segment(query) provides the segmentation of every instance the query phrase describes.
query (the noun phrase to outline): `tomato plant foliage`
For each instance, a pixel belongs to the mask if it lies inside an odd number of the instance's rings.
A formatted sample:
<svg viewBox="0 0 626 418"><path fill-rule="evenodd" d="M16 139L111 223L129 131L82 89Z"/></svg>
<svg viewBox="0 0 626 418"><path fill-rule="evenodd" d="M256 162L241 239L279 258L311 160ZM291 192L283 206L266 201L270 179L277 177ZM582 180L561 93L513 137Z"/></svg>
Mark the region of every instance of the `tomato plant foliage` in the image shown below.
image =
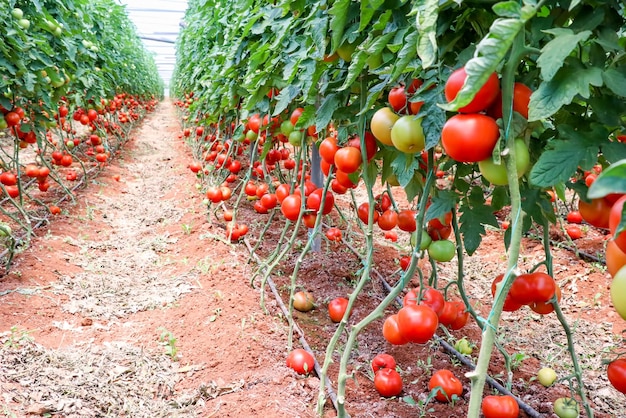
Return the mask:
<svg viewBox="0 0 626 418"><path fill-rule="evenodd" d="M294 148L303 150L333 138L322 147L324 160L331 144L333 155L347 154L345 145L356 138L364 151L370 129L379 142L373 158L362 150L361 160L353 149L355 164L334 175L337 194L362 181L371 190L378 179L388 187L402 186L415 216L415 230L440 238L454 234L458 256L477 251L488 226L499 227L496 211L511 205L511 227L503 234L509 253L509 268L516 266L522 234L538 224L546 229L558 220L547 188L563 200L568 187L586 201L588 186L580 178L599 163L602 168L626 157L626 145L617 139L626 129L626 40L624 5L618 0L493 1L381 0L257 1L191 0L179 40L173 90L178 97L194 96L188 107L190 120L232 128L228 134L253 141L260 135L264 143L252 156L266 161L276 143L271 126L258 126L259 115L272 119L294 138ZM447 138L445 126L452 121L479 118L489 127L489 142L481 142L481 133L459 128L469 138L461 143L458 133ZM354 205L367 228L394 229L383 212L376 210L373 195L368 201ZM397 121L422 129L411 147L399 146L392 131ZM483 329L487 335L495 331L504 299L496 297L490 326ZM454 86L454 94L445 94L447 80L462 67L465 81ZM480 106L469 106L487 83L491 92ZM398 338L390 320L384 335L399 345L408 338ZM301 203L292 207L287 218L297 221ZM478 165L487 166L499 176L482 176ZM513 282L513 275L502 281L507 292ZM605 192L609 181L600 179L597 187ZM301 157L313 165L315 153ZM427 248L415 241L415 253ZM327 174L336 158L325 162ZM288 118L295 109L299 115L297 120ZM624 178L615 168L612 177ZM473 386L472 391L482 393L482 388ZM444 177L446 181L435 182L434 177Z"/></svg>

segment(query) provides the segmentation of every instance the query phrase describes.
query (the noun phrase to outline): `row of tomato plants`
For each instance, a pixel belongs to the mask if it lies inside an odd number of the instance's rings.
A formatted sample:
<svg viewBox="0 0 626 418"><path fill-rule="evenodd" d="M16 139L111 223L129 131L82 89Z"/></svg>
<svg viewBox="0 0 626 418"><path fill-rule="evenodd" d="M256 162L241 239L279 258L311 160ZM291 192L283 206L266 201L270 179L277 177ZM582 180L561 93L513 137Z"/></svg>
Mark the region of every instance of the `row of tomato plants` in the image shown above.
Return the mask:
<svg viewBox="0 0 626 418"><path fill-rule="evenodd" d="M388 186L400 185L406 193L410 207L402 219L415 221L414 250L405 274L387 298L365 319L351 327L340 365L337 412L343 417L347 362L357 335L402 291L417 269L417 260L429 251L433 259L457 255L459 267L456 283L460 297L484 334L477 369L468 374L473 385L468 415L477 417L501 312L512 306L508 291L526 296L512 299L516 306L542 304L555 312L565 329L575 371L572 385L588 416L594 415L586 398L569 327L558 305L558 292L553 278L547 231L556 218L547 190L554 188L559 199L565 199L567 187L579 195L582 213L592 225L608 211L607 192L591 201L587 196L588 184L580 180L597 164L604 168L626 156L621 134L624 128L624 57L620 53L625 42L623 8L616 2L493 2L490 9L474 2L334 1L268 3L244 0L225 5L219 1L191 2L179 43L174 89L193 124L209 127L213 137L198 155L217 161L209 181L216 187L223 181L238 182L236 174L219 169L241 150L237 143L252 144L244 184L253 176L263 178L281 165L297 167L294 175L276 174L281 184L268 185L269 190L289 189L279 205L288 221L319 228L321 219L312 212L333 204L327 192L342 193L363 181L368 195L365 235L367 244L362 273L347 306L349 313L372 268L374 223L391 230L400 218L400 212L387 209L378 213L373 188L378 178ZM511 209L511 225L504 239L509 253L503 280L495 286L495 301L486 320L476 316L463 287L463 255L474 253L486 231L484 225L498 225L494 213L508 204ZM535 224L544 229L546 250L545 273L517 269L521 237ZM289 141L298 150L296 159L278 157L276 144ZM315 198L311 204L297 190L307 191L306 173L317 179ZM343 320L329 344L323 370L325 374L339 335L347 324ZM434 187L434 175L450 170L453 179L446 188ZM261 193L257 210L270 210L278 201ZM283 247L269 258L266 271L270 271L286 253ZM431 235L435 221L456 240L447 244L441 232ZM213 188L209 197L214 202L230 193ZM233 223L227 230L241 236L247 229ZM433 276L421 285L438 286ZM319 181L319 170L328 176L326 182ZM297 267L291 282L294 295Z"/></svg>
<svg viewBox="0 0 626 418"><path fill-rule="evenodd" d="M0 190L2 195L0 232L4 248L3 263L7 270L14 254L27 246L35 228L45 222L49 214L60 213L59 202L74 198L74 190L107 163L109 159L129 137L130 128L156 105L163 89L153 57L143 46L123 7L111 0L85 1L11 1L0 12L0 30L4 35L0 52L0 66L3 71L0 81Z"/></svg>

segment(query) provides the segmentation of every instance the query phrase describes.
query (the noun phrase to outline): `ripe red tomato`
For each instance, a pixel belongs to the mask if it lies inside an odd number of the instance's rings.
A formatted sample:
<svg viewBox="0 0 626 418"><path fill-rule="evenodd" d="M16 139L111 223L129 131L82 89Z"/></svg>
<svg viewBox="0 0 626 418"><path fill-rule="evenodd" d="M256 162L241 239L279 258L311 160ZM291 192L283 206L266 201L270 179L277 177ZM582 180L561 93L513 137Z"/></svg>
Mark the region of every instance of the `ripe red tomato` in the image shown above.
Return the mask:
<svg viewBox="0 0 626 418"><path fill-rule="evenodd" d="M449 369L441 369L434 373L429 382L429 391L432 391L436 389L436 393L435 398L441 402L450 402L453 396L461 397L463 389L462 383Z"/></svg>
<svg viewBox="0 0 626 418"><path fill-rule="evenodd" d="M605 254L606 264L607 270L611 277L615 277L617 273L626 263L626 253L623 252L614 241L610 240L607 244Z"/></svg>
<svg viewBox="0 0 626 418"><path fill-rule="evenodd" d="M321 158L329 164L334 164L334 160L335 154L339 148L336 141L335 137L328 137L322 141L319 146L319 153Z"/></svg>
<svg viewBox="0 0 626 418"><path fill-rule="evenodd" d="M301 196L297 194L293 194L288 196L282 201L281 206L281 211L286 218L291 221L296 221L299 216L301 208Z"/></svg>
<svg viewBox="0 0 626 418"><path fill-rule="evenodd" d="M613 205L610 211L609 218L609 229L613 236L615 242L622 252L626 252L626 231L620 233L616 235L617 229L621 221L624 202L626 202L626 195L618 199Z"/></svg>
<svg viewBox="0 0 626 418"><path fill-rule="evenodd" d="M513 100L513 111L517 112L527 119L528 119L528 109L530 98L532 91L529 87L521 83L516 82L514 85ZM497 97L487 111L488 114L495 119L502 118L502 97L500 92Z"/></svg>
<svg viewBox="0 0 626 418"><path fill-rule="evenodd" d="M212 186L207 189L207 191L206 195L209 200L214 203L218 203L222 201L222 193L221 191L218 187Z"/></svg>
<svg viewBox="0 0 626 418"><path fill-rule="evenodd" d="M398 320L398 314L394 314L387 317L384 322L383 327L383 335L386 340L390 343L394 345L405 345L408 341L405 337L400 331Z"/></svg>
<svg viewBox="0 0 626 418"><path fill-rule="evenodd" d="M440 324L444 326L449 327L456 319L458 315L458 311L457 307L455 303L449 301L445 301L440 315L438 316Z"/></svg>
<svg viewBox="0 0 626 418"><path fill-rule="evenodd" d="M503 307L503 311L512 312L520 309L523 305L514 300L508 292L505 298L504 306ZM496 285L503 280L504 274L500 274L494 279L492 283L491 288L492 297L495 297L496 291Z"/></svg>
<svg viewBox="0 0 626 418"><path fill-rule="evenodd" d="M568 213L566 218L568 223L573 223L578 224L582 223L583 218L582 217L579 211L572 211Z"/></svg>
<svg viewBox="0 0 626 418"><path fill-rule="evenodd" d="M338 179L333 179L331 182L331 189L337 194L342 195L346 193L348 189L342 185L336 180Z"/></svg>
<svg viewBox="0 0 626 418"><path fill-rule="evenodd" d="M335 154L334 161L335 166L336 165L337 169L347 174L355 173L359 168L361 164L362 160L361 152L358 148L350 146L346 146L337 150Z"/></svg>
<svg viewBox="0 0 626 418"><path fill-rule="evenodd" d="M308 374L314 370L315 361L313 355L304 349L298 348L291 351L287 357L286 361L286 365L294 370L299 374Z"/></svg>
<svg viewBox="0 0 626 418"><path fill-rule="evenodd" d="M357 179L357 183L353 183L351 179L349 178L348 174L341 170L337 169L335 173L335 178L339 184L346 188L354 188L358 185L358 181Z"/></svg>
<svg viewBox="0 0 626 418"><path fill-rule="evenodd" d="M401 113L405 113L407 105L407 99L406 92L404 86L397 86L392 88L388 95L388 102L395 112Z"/></svg>
<svg viewBox="0 0 626 418"><path fill-rule="evenodd" d="M608 378L613 387L620 392L626 394L626 359L621 358L611 362L608 366L607 372Z"/></svg>
<svg viewBox="0 0 626 418"><path fill-rule="evenodd" d="M583 233L580 227L576 225L568 225L566 228L566 232L571 239L574 240L578 239L582 237Z"/></svg>
<svg viewBox="0 0 626 418"><path fill-rule="evenodd" d="M375 206L376 211L381 212L381 213L389 209L392 205L391 199L387 193L382 193L384 194L378 195L375 198L376 203Z"/></svg>
<svg viewBox="0 0 626 418"><path fill-rule="evenodd" d="M551 313L555 310L554 304L550 302L534 302L528 305L534 312L544 315ZM561 291L559 286L555 285L555 293L558 303L561 299Z"/></svg>
<svg viewBox="0 0 626 418"><path fill-rule="evenodd" d="M332 227L327 230L325 236L326 234L327 239L331 241L340 242L342 239L342 234L341 230L335 227Z"/></svg>
<svg viewBox="0 0 626 418"><path fill-rule="evenodd" d="M54 205L50 205L49 208L49 210L52 215L56 215L61 213L61 209L58 206Z"/></svg>
<svg viewBox="0 0 626 418"><path fill-rule="evenodd" d="M500 91L498 75L494 72L476 94L472 101L468 104L458 109L459 113L476 113L487 109L496 99ZM467 77L464 67L454 71L449 77L444 88L444 93L447 101L450 102L454 100L464 84Z"/></svg>
<svg viewBox="0 0 626 418"><path fill-rule="evenodd" d="M422 294L422 298L420 304L423 305L429 306L438 316L442 313L445 301L443 296L441 292L431 287L426 287ZM403 299L403 306L417 305L420 288L416 288L411 290L406 293Z"/></svg>
<svg viewBox="0 0 626 418"><path fill-rule="evenodd" d="M448 328L452 330L458 330L463 328L467 323L469 319L469 313L466 308L462 301L457 300L452 302L455 306L457 310L457 315L454 321L450 324Z"/></svg>
<svg viewBox="0 0 626 418"><path fill-rule="evenodd" d="M252 196L250 197L256 196L257 192L257 187L254 183L250 182L247 182L245 186L244 191L247 196Z"/></svg>
<svg viewBox="0 0 626 418"><path fill-rule="evenodd" d="M271 193L267 193L261 197L260 202L265 208L269 210L275 208L278 202L277 197L275 194Z"/></svg>
<svg viewBox="0 0 626 418"><path fill-rule="evenodd" d="M249 117L247 125L250 130L258 134L260 129L261 123L261 118L259 114L253 114L253 115Z"/></svg>
<svg viewBox="0 0 626 418"><path fill-rule="evenodd" d="M388 209L380 215L377 222L379 227L384 231L389 231L393 229L397 224L398 218L398 214L392 209Z"/></svg>
<svg viewBox="0 0 626 418"><path fill-rule="evenodd" d="M381 396L387 397L391 397L399 395L402 391L403 386L402 379L398 372L394 369L389 368L385 368L376 372L374 379L374 384L376 389Z"/></svg>
<svg viewBox="0 0 626 418"><path fill-rule="evenodd" d="M385 353L382 353L375 356L372 361L371 364L373 372L376 373L380 370L385 368L394 369L396 368L396 362L394 358L390 355Z"/></svg>
<svg viewBox="0 0 626 418"><path fill-rule="evenodd" d="M409 266L411 261L411 257L407 255L403 256L399 259L400 268L405 271L407 270Z"/></svg>
<svg viewBox="0 0 626 418"><path fill-rule="evenodd" d="M459 162L478 162L491 157L494 148L500 136L499 128L494 119L488 116L481 114L457 114L446 121L441 133L441 137L442 145L446 154L451 158Z"/></svg>
<svg viewBox="0 0 626 418"><path fill-rule="evenodd" d="M553 278L547 274L542 272L535 272L533 273L523 274L515 278L509 292L510 296L518 303L525 305L535 302L546 302L552 298L556 290L556 284Z"/></svg>
<svg viewBox="0 0 626 418"><path fill-rule="evenodd" d="M389 230L391 231L385 231L384 234L384 238L392 242L397 242L398 237L397 232L393 231Z"/></svg>
<svg viewBox="0 0 626 418"><path fill-rule="evenodd" d="M408 341L422 344L427 342L432 338L436 331L438 324L438 318L436 313L429 306L423 305L410 305L400 309L398 313L398 322L399 330L403 337Z"/></svg>
<svg viewBox="0 0 626 418"><path fill-rule="evenodd" d="M336 298L329 302L328 307L329 316L332 322L339 323L343 318L348 305L348 299L341 297Z"/></svg>
<svg viewBox="0 0 626 418"><path fill-rule="evenodd" d="M583 219L588 223L599 228L609 228L609 217L611 209L611 205L604 198L592 199L589 203L579 199L579 211Z"/></svg>
<svg viewBox="0 0 626 418"><path fill-rule="evenodd" d="M279 203L283 203L282 202L286 196L287 197L290 193L290 187L288 184L282 183L277 187L275 192L278 202Z"/></svg>
<svg viewBox="0 0 626 418"><path fill-rule="evenodd" d="M378 150L378 146L375 137L370 132L366 132L364 138L365 138L366 154L367 160L368 162L372 160ZM359 136L354 136L348 141L347 146L351 146L357 148L361 153L361 142Z"/></svg>
<svg viewBox="0 0 626 418"><path fill-rule="evenodd" d="M6 186L13 186L17 184L17 176L13 173L9 171L6 171L1 174L0 175L0 183L1 183Z"/></svg>
<svg viewBox="0 0 626 418"><path fill-rule="evenodd" d="M323 188L318 188L309 195L306 200L306 207L311 210L317 213L320 209L322 202L322 198ZM334 204L334 197L331 192L327 191L325 197L324 202L324 206L322 214L327 215L332 211Z"/></svg>
<svg viewBox="0 0 626 418"><path fill-rule="evenodd" d="M295 126L299 118L303 112L305 110L302 108L297 108L291 113L290 118L290 122L291 122L293 126Z"/></svg>
<svg viewBox="0 0 626 418"><path fill-rule="evenodd" d="M485 418L518 418L519 414L519 407L515 398L509 395L504 395L500 396L494 395L490 395L483 398L481 408Z"/></svg>
<svg viewBox="0 0 626 418"><path fill-rule="evenodd" d="M8 127L12 127L18 125L20 122L21 118L18 113L11 111L13 112L8 112L4 117Z"/></svg>
<svg viewBox="0 0 626 418"><path fill-rule="evenodd" d="M314 228L317 218L317 214L313 213L305 213L302 218L302 221L304 225L308 228Z"/></svg>
<svg viewBox="0 0 626 418"><path fill-rule="evenodd" d="M408 232L412 232L416 231L416 222L415 218L416 212L411 210L407 209L405 210L401 210L398 214L397 226L398 226L400 230Z"/></svg>
<svg viewBox="0 0 626 418"><path fill-rule="evenodd" d="M369 202L365 202L358 206L357 213L359 218L364 224L368 224L369 210ZM374 223L378 223L379 216L378 212L374 211L373 217L375 218L373 219Z"/></svg>
<svg viewBox="0 0 626 418"><path fill-rule="evenodd" d="M427 227L427 232L430 237L433 241L449 239L452 231L451 223L452 215L449 211L442 222L439 218L435 218L429 221Z"/></svg>

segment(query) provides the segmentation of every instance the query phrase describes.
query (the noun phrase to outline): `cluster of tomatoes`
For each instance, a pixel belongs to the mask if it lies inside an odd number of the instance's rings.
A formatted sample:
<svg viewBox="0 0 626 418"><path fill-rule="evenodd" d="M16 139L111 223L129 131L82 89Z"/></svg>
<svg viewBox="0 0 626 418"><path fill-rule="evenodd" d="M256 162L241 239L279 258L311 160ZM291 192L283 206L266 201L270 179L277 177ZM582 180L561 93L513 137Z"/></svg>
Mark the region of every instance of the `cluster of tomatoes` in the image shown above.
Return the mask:
<svg viewBox="0 0 626 418"><path fill-rule="evenodd" d="M505 298L503 310L509 312L515 311L526 305L530 307L534 312L544 315L553 312L555 308L552 302L555 297L558 302L561 298L561 292L560 288L552 276L542 272L534 272L520 275L514 278L513 282ZM492 296L496 296L497 286L504 278L504 274L500 274L493 281L491 287Z"/></svg>
<svg viewBox="0 0 626 418"><path fill-rule="evenodd" d="M383 337L393 345L402 345L410 342L423 344L427 342L434 336L439 324L453 330L459 330L465 326L469 318L469 313L462 301L447 301L439 290L429 287L409 290L405 295L403 301L403 306L398 312L387 317L383 325Z"/></svg>

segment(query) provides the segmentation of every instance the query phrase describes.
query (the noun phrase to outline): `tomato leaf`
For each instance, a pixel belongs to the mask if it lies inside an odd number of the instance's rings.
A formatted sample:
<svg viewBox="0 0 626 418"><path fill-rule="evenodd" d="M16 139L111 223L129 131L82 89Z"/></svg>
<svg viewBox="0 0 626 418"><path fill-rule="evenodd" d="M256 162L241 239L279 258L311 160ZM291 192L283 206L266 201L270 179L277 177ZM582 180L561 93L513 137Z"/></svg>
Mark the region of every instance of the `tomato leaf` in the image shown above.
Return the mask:
<svg viewBox="0 0 626 418"><path fill-rule="evenodd" d="M442 98L442 87L435 87L424 92L420 95L424 102L419 114L428 116L422 119L422 126L425 136L425 149L428 150L434 147L439 143L441 136L441 131L446 121L446 113L439 105L439 103Z"/></svg>
<svg viewBox="0 0 626 418"><path fill-rule="evenodd" d="M584 98L590 97L590 86L600 87L603 83L602 74L602 70L595 67L589 68L583 67L579 62L572 65L567 65L559 70L555 76L549 81L541 83L539 87L531 96L529 107L529 121L534 121L548 118L558 111L562 106L571 103L576 95L580 95Z"/></svg>
<svg viewBox="0 0 626 418"><path fill-rule="evenodd" d="M324 98L317 112L316 119L316 126L318 131L325 128L331 120L334 112L339 106L341 96L337 94L332 93Z"/></svg>
<svg viewBox="0 0 626 418"><path fill-rule="evenodd" d="M277 102L272 116L275 116L279 114L288 107L291 103L301 92L300 88L297 85L291 84L286 87L282 89L277 97Z"/></svg>
<svg viewBox="0 0 626 418"><path fill-rule="evenodd" d="M354 83L357 78L362 72L368 58L368 54L364 51L361 50L356 53L353 56L348 70L348 74L343 84L339 90L344 90L350 87Z"/></svg>
<svg viewBox="0 0 626 418"><path fill-rule="evenodd" d="M482 240L482 236L486 234L485 225L491 225L498 228L498 222L493 212L493 207L484 204L483 192L481 187L474 187L469 197L467 204L461 205L460 209L461 215L459 219L460 225L459 230L463 237L463 242L467 253L471 256L479 246Z"/></svg>
<svg viewBox="0 0 626 418"><path fill-rule="evenodd" d="M455 192L443 190L431 199L431 205L429 206L425 217L425 221L429 221L435 218L442 218L456 206L458 198Z"/></svg>
<svg viewBox="0 0 626 418"><path fill-rule="evenodd" d="M412 180L416 171L419 170L419 160L412 154L407 154L402 152L394 151L394 157L390 164L391 168L392 168L401 187L406 187Z"/></svg>
<svg viewBox="0 0 626 418"><path fill-rule="evenodd" d="M406 36L404 40L404 45L398 53L398 57L394 66L394 69L391 76L391 80L396 80L405 70L410 62L416 57L417 53L417 33L415 30L411 30Z"/></svg>
<svg viewBox="0 0 626 418"><path fill-rule="evenodd" d="M582 132L575 130L570 125L561 125L559 128L560 136L568 140L555 140L551 142L552 148L544 151L532 169L529 177L532 184L538 187L549 187L562 182L566 182L580 166L584 169L590 169L596 162L599 149L599 138L605 138L609 135L604 128L598 125L594 125L595 130Z"/></svg>
<svg viewBox="0 0 626 418"><path fill-rule="evenodd" d="M298 119L297 123L294 127L294 129L303 129L309 126L315 122L315 118L317 113L315 106L311 105L304 106L304 110Z"/></svg>
<svg viewBox="0 0 626 418"><path fill-rule="evenodd" d="M414 171L412 180L404 187L408 202L410 202L417 196L423 192L423 179L422 174L418 171Z"/></svg>
<svg viewBox="0 0 626 418"><path fill-rule="evenodd" d="M619 142L606 142L601 144L601 149L604 157L607 161L611 163L615 163L620 160L626 159L626 144Z"/></svg>
<svg viewBox="0 0 626 418"><path fill-rule="evenodd" d="M556 36L541 49L541 54L537 60L537 64L541 70L541 76L544 81L550 81L564 64L566 59L578 44L588 39L592 31L585 31L578 33L574 33L571 29L557 28L543 31Z"/></svg>
<svg viewBox="0 0 626 418"><path fill-rule="evenodd" d="M361 0L360 17L360 23L358 31L362 33L370 22L375 13L383 4L386 0Z"/></svg>
<svg viewBox="0 0 626 418"><path fill-rule="evenodd" d="M331 15L330 28L332 32L331 41L331 50L335 51L341 44L348 17L348 11L351 1L349 0L339 0L334 2L332 7L328 11L329 15Z"/></svg>
<svg viewBox="0 0 626 418"><path fill-rule="evenodd" d="M498 16L503 17L514 18L518 19L521 18L522 9L518 2L514 1L502 1L504 2L497 3L491 8Z"/></svg>
<svg viewBox="0 0 626 418"><path fill-rule="evenodd" d="M613 68L607 70L602 73L602 77L607 87L614 93L619 96L626 97L626 67L621 67L617 69Z"/></svg>
<svg viewBox="0 0 626 418"><path fill-rule="evenodd" d="M437 0L420 0L415 2L412 12L416 12L416 25L418 34L417 45L417 53L422 62L422 68L426 69L431 67L435 62L437 58L437 48L438 50L436 35L439 1Z"/></svg>
<svg viewBox="0 0 626 418"><path fill-rule="evenodd" d="M602 172L591 185L587 193L587 198L591 199L600 198L612 193L626 193L626 159L622 159L606 168Z"/></svg>

